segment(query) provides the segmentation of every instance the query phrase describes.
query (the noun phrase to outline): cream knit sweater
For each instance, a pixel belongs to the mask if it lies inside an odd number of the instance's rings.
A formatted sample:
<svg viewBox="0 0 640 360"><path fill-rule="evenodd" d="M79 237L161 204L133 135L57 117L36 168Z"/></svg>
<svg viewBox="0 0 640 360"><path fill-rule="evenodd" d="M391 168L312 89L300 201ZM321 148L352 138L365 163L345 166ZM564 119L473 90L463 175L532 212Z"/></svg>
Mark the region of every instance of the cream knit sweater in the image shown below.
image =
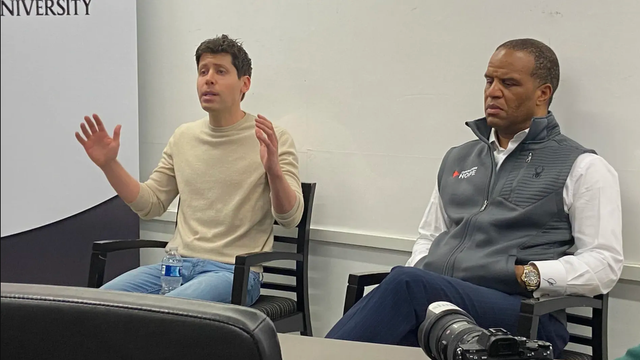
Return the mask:
<svg viewBox="0 0 640 360"><path fill-rule="evenodd" d="M242 120L232 126L220 128L210 126L207 118L180 126L174 133L164 151L160 163L146 182L141 184L140 192L137 199L129 205L142 219L149 219L163 214L176 196L180 193L180 202L176 231L168 246L177 246L181 256L207 259L229 264L234 264L236 255L247 253L272 250L274 219L285 227L295 227L300 220L303 210L303 201L298 170L298 158L293 140L287 131L274 125L278 139L279 159L283 174L297 195L297 202L288 214L276 214L272 207L268 180L260 159L259 143L255 135L254 115L247 114ZM261 270L258 266L252 270Z"/></svg>

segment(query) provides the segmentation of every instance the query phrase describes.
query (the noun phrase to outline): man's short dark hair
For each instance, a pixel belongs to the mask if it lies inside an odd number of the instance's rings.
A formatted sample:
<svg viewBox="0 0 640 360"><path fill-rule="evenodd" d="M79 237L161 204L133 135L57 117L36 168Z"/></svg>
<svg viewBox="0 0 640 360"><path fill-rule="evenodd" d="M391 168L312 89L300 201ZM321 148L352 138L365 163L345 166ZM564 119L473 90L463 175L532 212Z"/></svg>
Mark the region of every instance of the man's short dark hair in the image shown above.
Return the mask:
<svg viewBox="0 0 640 360"><path fill-rule="evenodd" d="M242 43L237 40L229 38L228 35L223 34L223 35L203 41L198 47L195 54L196 62L198 67L201 57L205 54L218 54L225 53L230 55L232 59L232 65L236 68L238 79L244 76L248 76L251 77L252 71L252 62L244 48L242 47Z"/></svg>
<svg viewBox="0 0 640 360"><path fill-rule="evenodd" d="M557 57L553 50L545 44L537 40L526 38L524 39L517 39L508 41L499 46L496 50L503 49L526 52L534 58L534 67L532 71L531 76L538 81L541 85L546 84L550 84L552 88L552 93L549 99L549 106L551 103L554 95L558 88L560 75L559 64Z"/></svg>

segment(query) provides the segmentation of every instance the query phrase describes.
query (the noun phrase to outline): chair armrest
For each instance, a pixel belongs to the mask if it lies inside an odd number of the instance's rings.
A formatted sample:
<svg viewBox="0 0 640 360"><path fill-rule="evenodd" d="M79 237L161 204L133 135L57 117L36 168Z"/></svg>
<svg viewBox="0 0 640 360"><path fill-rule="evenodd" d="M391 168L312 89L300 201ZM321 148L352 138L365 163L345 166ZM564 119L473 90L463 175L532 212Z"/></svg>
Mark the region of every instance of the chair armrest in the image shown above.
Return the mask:
<svg viewBox="0 0 640 360"><path fill-rule="evenodd" d="M363 273L349 274L343 313L346 314L352 306L353 307L364 295L364 291L365 287L380 284L389 274L389 272L365 272Z"/></svg>
<svg viewBox="0 0 640 360"><path fill-rule="evenodd" d="M348 285L352 285L358 287L363 287L375 285L380 284L389 274L388 270L385 272L366 272L360 273L350 274L348 280Z"/></svg>
<svg viewBox="0 0 640 360"><path fill-rule="evenodd" d="M563 296L559 297L524 299L521 302L520 313L540 316L559 310L577 307L586 307L599 309L602 308L602 301L599 299L583 296Z"/></svg>
<svg viewBox="0 0 640 360"><path fill-rule="evenodd" d="M107 253L131 249L152 248L163 248L167 246L167 241L155 240L131 239L126 240L106 240L96 241L93 243L92 252Z"/></svg>
<svg viewBox="0 0 640 360"><path fill-rule="evenodd" d="M289 252L256 252L254 253L249 253L236 256L235 264L237 268L237 266L248 267L262 264L262 263L280 260L286 260L303 261L303 255L301 254Z"/></svg>
<svg viewBox="0 0 640 360"><path fill-rule="evenodd" d="M167 245L167 241L153 240L129 239L131 240L106 240L96 241L93 243L89 271L88 284L87 286L91 288L98 288L102 286L104 282L104 277L106 265L107 254L113 252L132 249L151 248L163 248Z"/></svg>
<svg viewBox="0 0 640 360"><path fill-rule="evenodd" d="M533 339L537 338L538 325L540 316L551 313L555 311L578 307L588 307L596 309L600 309L604 306L601 299L582 296L562 296L558 297L523 299L521 302L520 313L518 322L517 335Z"/></svg>
<svg viewBox="0 0 640 360"><path fill-rule="evenodd" d="M251 266L259 265L266 262L281 260L286 260L303 261L303 255L301 254L289 252L256 252L236 256L233 279L231 303L237 305L246 306L248 279Z"/></svg>

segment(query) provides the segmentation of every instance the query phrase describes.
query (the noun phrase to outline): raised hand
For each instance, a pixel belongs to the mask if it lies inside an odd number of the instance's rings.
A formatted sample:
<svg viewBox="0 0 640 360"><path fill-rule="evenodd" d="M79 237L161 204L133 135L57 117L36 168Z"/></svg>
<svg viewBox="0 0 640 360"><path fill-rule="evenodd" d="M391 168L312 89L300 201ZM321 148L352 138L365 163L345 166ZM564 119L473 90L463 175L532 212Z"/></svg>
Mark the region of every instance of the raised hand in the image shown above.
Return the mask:
<svg viewBox="0 0 640 360"><path fill-rule="evenodd" d="M93 120L88 116L84 117L85 122L80 125L84 137L76 131L75 136L78 141L84 148L90 159L98 166L102 168L114 161L117 157L120 145L120 139L121 125L116 126L113 133L113 137L109 136L100 118L97 114L93 114Z"/></svg>
<svg viewBox="0 0 640 360"><path fill-rule="evenodd" d="M265 117L259 114L255 121L256 128L255 130L256 136L260 144L260 157L266 173L271 176L280 174L281 170L279 162L278 145L278 140L272 123Z"/></svg>

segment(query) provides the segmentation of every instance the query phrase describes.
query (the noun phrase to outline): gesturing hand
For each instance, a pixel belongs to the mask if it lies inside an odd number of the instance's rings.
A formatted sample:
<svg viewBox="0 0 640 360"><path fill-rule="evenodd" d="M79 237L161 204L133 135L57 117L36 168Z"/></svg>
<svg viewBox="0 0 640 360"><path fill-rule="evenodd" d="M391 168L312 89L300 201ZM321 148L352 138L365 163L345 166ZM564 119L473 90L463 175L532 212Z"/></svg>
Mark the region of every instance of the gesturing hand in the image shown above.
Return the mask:
<svg viewBox="0 0 640 360"><path fill-rule="evenodd" d="M268 119L261 115L259 115L255 120L256 129L255 130L256 136L260 144L260 158L267 174L271 176L279 174L281 171L278 155L278 140L272 123Z"/></svg>
<svg viewBox="0 0 640 360"><path fill-rule="evenodd" d="M75 134L76 139L84 148L90 159L99 167L103 167L116 159L118 154L120 143L121 124L116 126L113 133L113 137L109 136L100 118L97 114L93 114L93 120L88 116L84 117L85 122L80 125L84 137L77 132Z"/></svg>

